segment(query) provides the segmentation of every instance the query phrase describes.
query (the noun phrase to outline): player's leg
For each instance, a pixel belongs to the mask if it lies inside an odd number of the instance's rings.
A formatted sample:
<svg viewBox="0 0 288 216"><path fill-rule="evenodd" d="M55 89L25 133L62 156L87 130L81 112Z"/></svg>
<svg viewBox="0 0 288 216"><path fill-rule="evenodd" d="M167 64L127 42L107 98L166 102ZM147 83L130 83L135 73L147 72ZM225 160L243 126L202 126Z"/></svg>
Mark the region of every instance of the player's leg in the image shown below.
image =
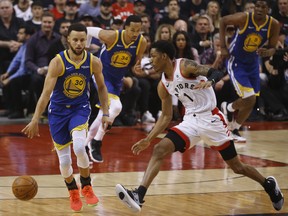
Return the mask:
<svg viewBox="0 0 288 216"><path fill-rule="evenodd" d="M280 189L276 180L273 176L269 176L266 178L261 174L253 167L247 164L242 163L239 159L236 152L236 151L233 140L229 142L231 143L224 143L227 147L219 151L222 156L224 160L236 174L244 175L256 181L261 184L270 197L271 200L274 208L279 211L282 208L284 201L283 195Z"/></svg>
<svg viewBox="0 0 288 216"><path fill-rule="evenodd" d="M90 155L92 160L99 163L103 162L103 159L101 151L102 144L102 140L106 132L104 130L101 126L98 126L98 129L94 139L91 140L90 145ZM121 112L122 106L120 99L116 96L112 97L114 98L110 98L109 113L109 120L111 123L112 124L115 119L119 114ZM100 121L100 125L101 123L103 113L101 109L96 119L98 119L97 121ZM111 125L107 127L111 128ZM99 119L98 118L99 115Z"/></svg>
<svg viewBox="0 0 288 216"><path fill-rule="evenodd" d="M176 151L184 152L186 143L181 136L174 131L170 130L166 136L166 137L162 139L159 143L154 146L153 152L143 177L142 181L140 185L137 189L133 190L129 190L120 184L116 184L116 194L122 202L126 204L133 211L137 212L141 211L141 208L144 202L144 197L146 193L148 188L152 182L159 172L164 158L168 155Z"/></svg>
<svg viewBox="0 0 288 216"><path fill-rule="evenodd" d="M59 164L61 174L64 178L65 179L65 183L68 189L70 197L70 206L73 211L78 212L82 210L82 202L80 198L80 195L79 190L74 177L73 176L73 172L71 155L71 151L70 144L69 146L64 148L60 150L56 148L56 150L59 160Z"/></svg>
<svg viewBox="0 0 288 216"><path fill-rule="evenodd" d="M85 145L86 133L86 129L83 129L79 131L77 130L73 130L72 135L73 145L73 149L75 154L77 158L77 165L79 169L80 173L81 191L82 194L85 198L87 205L92 206L96 205L99 201L97 197L95 195L92 188L91 181L89 166L89 159L85 149Z"/></svg>

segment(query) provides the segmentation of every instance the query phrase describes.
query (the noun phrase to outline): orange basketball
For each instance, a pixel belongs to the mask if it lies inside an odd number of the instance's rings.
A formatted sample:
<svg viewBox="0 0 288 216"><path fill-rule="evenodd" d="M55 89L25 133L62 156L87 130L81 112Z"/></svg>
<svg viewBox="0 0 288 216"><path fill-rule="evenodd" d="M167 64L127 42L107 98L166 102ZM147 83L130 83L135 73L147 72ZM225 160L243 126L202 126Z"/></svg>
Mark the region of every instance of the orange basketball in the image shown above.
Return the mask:
<svg viewBox="0 0 288 216"><path fill-rule="evenodd" d="M20 200L22 200L26 201L31 199L34 198L37 193L38 189L38 185L36 181L33 177L25 175L24 176L20 176L15 179L12 185L12 189L14 196Z"/></svg>

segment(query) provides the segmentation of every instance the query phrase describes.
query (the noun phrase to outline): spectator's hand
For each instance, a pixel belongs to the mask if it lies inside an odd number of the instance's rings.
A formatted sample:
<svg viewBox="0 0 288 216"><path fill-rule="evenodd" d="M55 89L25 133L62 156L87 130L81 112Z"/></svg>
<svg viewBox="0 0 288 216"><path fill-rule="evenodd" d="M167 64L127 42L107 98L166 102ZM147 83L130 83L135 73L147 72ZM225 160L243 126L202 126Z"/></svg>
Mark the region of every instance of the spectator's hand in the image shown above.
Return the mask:
<svg viewBox="0 0 288 216"><path fill-rule="evenodd" d="M42 67L41 67L37 69L37 73L40 75L46 75L48 71L48 67L46 66Z"/></svg>
<svg viewBox="0 0 288 216"><path fill-rule="evenodd" d="M206 41L202 41L202 47L206 47L205 48L212 46L212 41L208 40L204 40Z"/></svg>
<svg viewBox="0 0 288 216"><path fill-rule="evenodd" d="M0 81L3 81L9 77L9 76L8 72L5 73L0 76Z"/></svg>
<svg viewBox="0 0 288 216"><path fill-rule="evenodd" d="M40 136L39 131L38 122L35 120L31 120L31 121L24 129L23 128L21 132L23 132L26 136L27 134L27 137L31 139L35 136Z"/></svg>
<svg viewBox="0 0 288 216"><path fill-rule="evenodd" d="M145 139L142 139L139 141L131 147L131 149L134 155L139 155L141 151L145 150L150 144L150 142Z"/></svg>
<svg viewBox="0 0 288 216"><path fill-rule="evenodd" d="M274 69L273 66L268 62L270 61L267 61L264 63L267 70L271 75L278 75L278 70Z"/></svg>
<svg viewBox="0 0 288 216"><path fill-rule="evenodd" d="M283 59L286 63L288 60L288 53L286 52L283 57Z"/></svg>
<svg viewBox="0 0 288 216"><path fill-rule="evenodd" d="M12 40L9 42L9 48L10 52L14 52L18 51L19 47L23 44L16 41Z"/></svg>
<svg viewBox="0 0 288 216"><path fill-rule="evenodd" d="M229 52L227 48L225 47L226 48L221 48L221 56L224 58L229 58Z"/></svg>

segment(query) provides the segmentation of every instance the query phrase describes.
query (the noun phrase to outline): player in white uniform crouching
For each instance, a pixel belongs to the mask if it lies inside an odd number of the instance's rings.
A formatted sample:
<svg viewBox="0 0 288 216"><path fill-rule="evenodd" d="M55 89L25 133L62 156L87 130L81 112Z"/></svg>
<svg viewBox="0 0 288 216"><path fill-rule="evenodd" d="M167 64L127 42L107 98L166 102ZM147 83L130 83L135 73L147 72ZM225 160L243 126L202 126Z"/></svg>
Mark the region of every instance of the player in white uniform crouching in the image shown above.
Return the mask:
<svg viewBox="0 0 288 216"><path fill-rule="evenodd" d="M201 139L205 141L212 149L218 150L223 159L235 173L247 176L262 185L269 196L275 209L279 210L282 208L284 201L283 195L278 186L276 179L272 175L266 178L258 172L255 168L240 161L237 155L231 133L227 128L227 123L223 114L216 107L216 100L212 85L220 80L222 76L222 72L216 70L203 65L199 65L195 61L187 59L174 59L175 54L175 50L172 44L166 41L158 41L151 45L150 55L153 67L156 72L162 73L162 78L158 86L158 93L162 103L162 114L153 129L146 138L142 139L132 146L133 153L137 155L149 146L152 140L165 130L172 118L172 95L175 95L182 103L185 108L185 114L182 122L178 125L170 129L165 137L158 143L154 147L152 155L140 186L134 190L127 190L120 184L116 184L116 195L130 208L136 212L141 211L142 204L144 203L144 197L148 188L158 173L164 158L176 151L184 152L196 144Z"/></svg>

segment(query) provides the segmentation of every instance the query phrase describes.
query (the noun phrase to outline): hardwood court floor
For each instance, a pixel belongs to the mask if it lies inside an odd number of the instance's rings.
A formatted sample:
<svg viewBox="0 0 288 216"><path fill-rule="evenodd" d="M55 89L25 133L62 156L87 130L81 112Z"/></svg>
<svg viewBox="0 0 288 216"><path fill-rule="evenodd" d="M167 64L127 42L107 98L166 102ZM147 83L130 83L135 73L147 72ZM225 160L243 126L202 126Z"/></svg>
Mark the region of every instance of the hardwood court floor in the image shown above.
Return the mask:
<svg viewBox="0 0 288 216"><path fill-rule="evenodd" d="M221 159L218 153L206 147L205 143L200 143L193 148L183 154L176 153L165 159L161 171L152 184L148 191L141 213L134 214L122 204L115 195L115 184L120 183L129 188L135 188L140 183L152 150L152 145L138 156L134 156L130 151L131 145L146 135L145 129L152 125L138 125L134 127L115 127L104 137L103 148L104 164L95 164L91 170L91 174L94 190L101 201L98 206L90 208L85 206L82 213L74 213L70 210L68 194L62 178L59 174L58 161L55 152L51 151L52 145L47 124L40 125L41 137L30 140L22 135L20 131L24 126L24 122L4 122L0 118L0 170L0 216L12 215L27 216L41 215L46 216L50 215L57 216L73 215L84 216L128 216L132 215L153 216L182 216L238 215L288 215L288 207L286 203L280 213L274 210L268 196L257 183L245 177L234 174ZM243 134L247 139L247 143L236 145L241 160L256 167L265 176L272 175L276 177L284 195L288 197L287 149L288 145L288 122L252 122L246 124ZM39 187L38 193L32 201L21 201L14 198L11 187L13 181L18 175L31 175L37 180ZM75 157L73 157L74 172L77 173L76 162ZM75 175L78 182L80 175Z"/></svg>

